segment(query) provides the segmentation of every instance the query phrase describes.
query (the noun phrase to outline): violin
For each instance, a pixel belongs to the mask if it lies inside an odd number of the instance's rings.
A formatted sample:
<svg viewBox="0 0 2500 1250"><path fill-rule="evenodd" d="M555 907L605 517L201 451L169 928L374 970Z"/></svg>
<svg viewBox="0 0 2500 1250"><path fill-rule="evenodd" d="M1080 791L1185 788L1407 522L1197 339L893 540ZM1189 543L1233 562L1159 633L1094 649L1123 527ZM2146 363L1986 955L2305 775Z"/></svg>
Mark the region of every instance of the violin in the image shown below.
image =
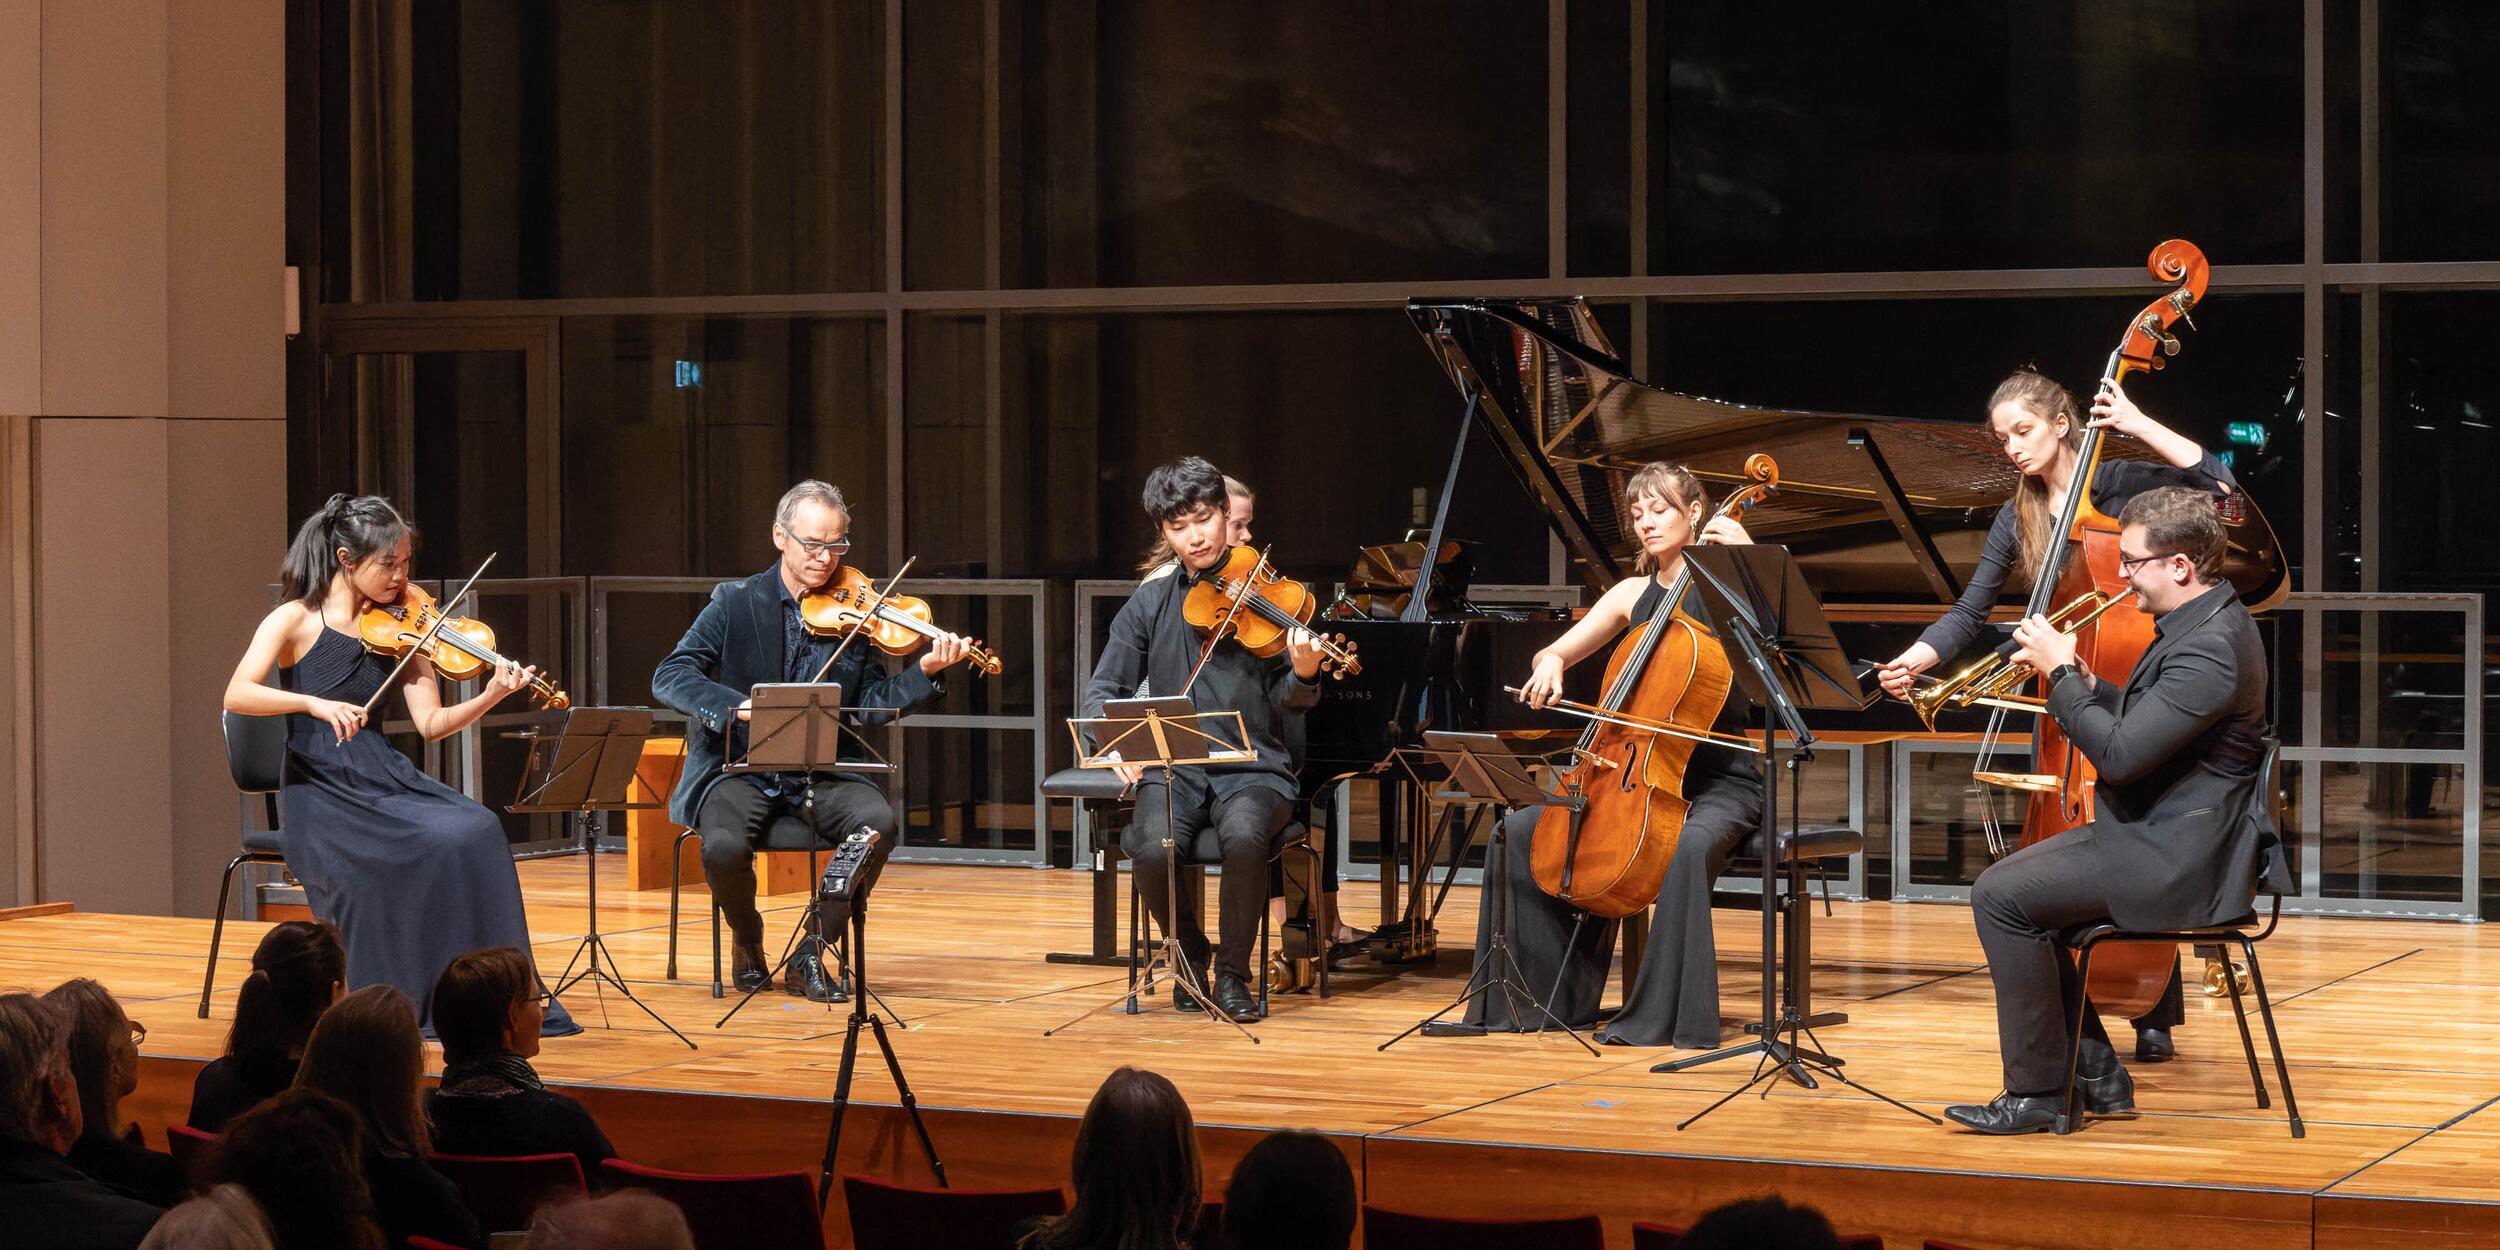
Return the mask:
<svg viewBox="0 0 2500 1250"><path fill-rule="evenodd" d="M1680 608L1693 576L1688 565L1671 583L1650 619L1618 646L1608 663L1602 704L1577 713L1590 719L1563 780L1564 792L1583 798L1577 818L1567 803L1545 806L1531 841L1531 869L1541 890L1601 919L1620 919L1651 905L1663 887L1690 806L1682 791L1685 769L1701 740L1724 740L1708 733L1733 686L1733 670L1722 642ZM1739 517L1777 487L1778 469L1770 455L1756 453L1744 465L1753 482L1730 493L1712 517Z"/></svg>
<svg viewBox="0 0 2500 1250"><path fill-rule="evenodd" d="M1207 639L1209 648L1227 636L1235 638L1256 657L1271 657L1283 652L1294 629L1307 627L1318 603L1304 583L1284 577L1270 565L1265 551L1233 546L1222 564L1188 590L1183 606L1184 618ZM1341 678L1361 671L1354 647L1341 634L1331 637L1314 633L1313 637L1322 656L1322 671Z"/></svg>
<svg viewBox="0 0 2500 1250"><path fill-rule="evenodd" d="M469 680L491 667L513 662L495 652L495 634L489 626L472 618L446 617L437 610L435 597L413 582L405 584L397 603L371 605L359 615L357 625L360 639L371 652L405 660L412 650L424 656L438 672L455 680ZM544 674L532 673L529 678L531 697L552 711L570 707L569 696Z"/></svg>
<svg viewBox="0 0 2500 1250"><path fill-rule="evenodd" d="M895 656L907 655L946 632L932 624L932 611L924 598L895 594L879 594L872 578L853 566L842 565L827 585L802 597L800 607L802 621L811 632L821 636L842 636L856 631L879 650ZM996 676L1004 666L998 656L975 642L966 643L966 660L977 673Z"/></svg>

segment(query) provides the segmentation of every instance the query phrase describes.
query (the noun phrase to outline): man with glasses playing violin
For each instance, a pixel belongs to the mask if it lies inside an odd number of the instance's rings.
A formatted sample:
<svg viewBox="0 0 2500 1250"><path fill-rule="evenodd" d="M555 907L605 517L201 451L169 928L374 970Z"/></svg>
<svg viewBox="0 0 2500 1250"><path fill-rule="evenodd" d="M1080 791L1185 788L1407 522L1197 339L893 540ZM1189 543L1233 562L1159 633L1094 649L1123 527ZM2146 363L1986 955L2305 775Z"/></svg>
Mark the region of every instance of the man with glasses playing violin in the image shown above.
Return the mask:
<svg viewBox="0 0 2500 1250"><path fill-rule="evenodd" d="M2137 495L2120 511L2120 572L2141 607L2156 618L2155 639L2126 679L2090 673L2077 662L2076 640L2035 615L2017 626L2018 657L2047 681L2047 711L2099 773L2092 822L2018 851L1980 873L1972 890L1972 910L1996 992L2005 1092L1989 1103L1947 1107L1949 1119L1986 1134L2034 1133L2055 1127L2074 1022L2066 1013L2076 967L2059 931L2108 917L2127 929L2178 929L2224 923L2249 914L2260 875L2281 872L2280 847L2257 789L2266 738L2267 661L2253 619L2219 571L2226 540L2211 493L2169 485ZM2088 1000L2077 1079L2087 1112L2106 1115L2133 1110L2133 1087Z"/></svg>
<svg viewBox="0 0 2500 1250"><path fill-rule="evenodd" d="M702 861L710 891L733 937L733 979L742 991L769 984L752 853L767 829L784 814L812 820L827 846L865 827L893 833L894 812L880 787L859 774L837 773L810 783L804 774L725 774L725 763L744 754L751 688L764 683L825 681L842 685L844 707L890 709L897 714L933 701L943 692L937 676L966 655L967 639L942 633L916 662L889 674L876 647L855 641L819 676L843 640L814 634L801 622L800 601L830 583L849 547L850 512L840 490L825 482L808 479L790 488L778 503L771 537L780 557L772 567L745 579L722 583L653 678L655 697L689 718L685 763L670 803L670 820L699 831ZM821 1001L836 1001L843 993L811 944L793 964L784 989Z"/></svg>
<svg viewBox="0 0 2500 1250"><path fill-rule="evenodd" d="M1307 629L1291 630L1284 652L1260 659L1228 635L1208 648L1183 614L1188 591L1222 568L1230 551L1226 478L1203 458L1189 457L1153 470L1144 484L1142 506L1178 559L1176 572L1142 582L1111 623L1110 636L1081 697L1080 717L1099 717L1106 702L1143 693L1160 696L1187 694L1201 711L1238 711L1255 759L1154 770L1123 766L1116 771L1136 790L1134 816L1121 845L1135 863L1134 884L1163 931L1177 934L1184 954L1201 973L1208 967L1209 944L1192 895L1179 900L1187 914L1175 922L1162 841L1168 834L1185 852L1202 830L1213 827L1221 850L1219 941L1213 948L1215 1005L1237 1023L1257 1020L1258 1002L1249 988L1250 961L1269 892L1268 863L1296 796L1295 764L1285 736L1286 722L1316 704L1322 652ZM1176 985L1174 1007L1194 1011L1199 1005ZM1170 786L1170 829L1166 828L1165 786Z"/></svg>

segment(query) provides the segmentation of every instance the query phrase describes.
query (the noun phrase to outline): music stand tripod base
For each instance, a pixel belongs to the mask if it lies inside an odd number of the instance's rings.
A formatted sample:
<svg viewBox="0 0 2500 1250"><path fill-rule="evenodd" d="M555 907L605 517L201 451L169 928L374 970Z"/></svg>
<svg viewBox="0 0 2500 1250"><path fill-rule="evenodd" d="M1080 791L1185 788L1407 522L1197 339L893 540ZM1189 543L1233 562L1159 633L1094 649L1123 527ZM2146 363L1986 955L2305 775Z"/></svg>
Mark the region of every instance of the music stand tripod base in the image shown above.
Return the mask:
<svg viewBox="0 0 2500 1250"><path fill-rule="evenodd" d="M1078 767L1107 768L1122 766L1174 768L1182 765L1237 761L1252 757L1239 711L1200 711L1185 697L1109 700L1101 717L1069 719L1068 726L1075 741ZM1163 925L1163 937L1143 966L1134 969L1122 994L1042 1033L1048 1038L1104 1011L1125 1007L1128 1014L1137 1014L1140 985L1152 986L1157 969L1167 969L1178 989L1198 1005L1203 1016L1226 1023L1254 1046L1262 1040L1215 1004L1180 946L1177 933ZM1167 836L1161 839L1167 876L1167 907L1176 917L1179 911L1178 848L1172 836L1172 786L1163 786ZM1089 746L1084 733L1095 729L1100 747Z"/></svg>
<svg viewBox="0 0 2500 1250"><path fill-rule="evenodd" d="M649 735L653 715L649 709L576 707L566 710L562 729L552 741L535 733L518 795L507 810L517 814L568 814L585 817L600 812L645 810L665 806L654 796L638 802L628 793L638 778L641 745ZM581 822L583 860L586 866L587 931L548 993L552 999L586 980L592 983L604 1006L604 990L613 989L692 1050L698 1046L635 994L623 979L608 970L617 963L599 930L595 831L586 819Z"/></svg>

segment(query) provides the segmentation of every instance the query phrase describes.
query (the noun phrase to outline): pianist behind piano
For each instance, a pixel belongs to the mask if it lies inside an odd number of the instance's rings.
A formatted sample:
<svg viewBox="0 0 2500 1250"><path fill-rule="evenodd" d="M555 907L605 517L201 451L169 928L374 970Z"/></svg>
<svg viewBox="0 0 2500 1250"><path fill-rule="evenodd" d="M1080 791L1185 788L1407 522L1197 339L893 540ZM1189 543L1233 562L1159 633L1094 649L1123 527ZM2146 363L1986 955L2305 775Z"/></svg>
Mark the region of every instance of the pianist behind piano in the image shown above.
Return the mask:
<svg viewBox="0 0 2500 1250"><path fill-rule="evenodd" d="M1718 982L1710 910L1710 891L1736 846L1759 825L1762 801L1760 775L1750 758L1728 746L1696 746L1686 768L1683 793L1691 807L1653 915L1647 949L1624 1004L1598 1040L1611 1044L1708 1049L1721 1041ZM1584 618L1538 655L1525 689L1529 703L1541 705L1560 694L1564 669L1598 653L1607 642L1652 614L1682 570L1682 553L1698 531L1714 543L1751 544L1751 537L1733 517L1713 518L1705 526L1706 491L1685 466L1651 462L1631 477L1623 498L1641 545L1640 575L1612 586ZM1517 810L1506 821L1509 945L1529 985L1565 1022L1581 1027L1595 1021L1619 923L1585 915L1538 888L1531 866L1531 843L1543 807ZM1501 995L1479 995L1467 1020L1494 1029L1520 1029ZM1733 692L1713 728L1740 736L1745 730L1745 700ZM1487 945L1492 907L1480 908L1478 948Z"/></svg>
<svg viewBox="0 0 2500 1250"><path fill-rule="evenodd" d="M1143 509L1178 557L1174 574L1145 580L1114 618L1107 643L1082 694L1079 716L1097 717L1107 701L1137 694L1187 695L1200 711L1238 711L1255 759L1165 769L1119 771L1137 787L1133 818L1121 841L1135 868L1131 879L1159 925L1179 938L1184 955L1203 972L1210 952L1194 892L1184 890L1176 922L1162 847L1169 798L1171 837L1185 860L1203 831L1213 829L1222 872L1219 890L1219 942L1214 946L1212 995L1219 1009L1244 1024L1258 1019L1257 999L1249 987L1250 961L1268 894L1268 863L1298 793L1294 763L1287 744L1287 722L1317 702L1321 654L1307 631L1295 629L1284 652L1262 660L1229 635L1207 650L1181 608L1191 588L1222 566L1230 550L1226 478L1203 458L1188 457L1149 473L1143 492ZM1191 1011L1197 1004L1176 987L1175 1007Z"/></svg>

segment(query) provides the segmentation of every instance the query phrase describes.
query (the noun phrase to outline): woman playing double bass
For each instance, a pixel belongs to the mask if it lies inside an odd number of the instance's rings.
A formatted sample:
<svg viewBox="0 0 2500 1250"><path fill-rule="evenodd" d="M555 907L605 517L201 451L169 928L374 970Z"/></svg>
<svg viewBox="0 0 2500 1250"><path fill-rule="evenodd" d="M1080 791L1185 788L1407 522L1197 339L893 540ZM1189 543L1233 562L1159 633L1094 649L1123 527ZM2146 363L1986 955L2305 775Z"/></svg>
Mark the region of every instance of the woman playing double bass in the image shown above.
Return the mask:
<svg viewBox="0 0 2500 1250"><path fill-rule="evenodd" d="M1907 699L1919 674L1964 651L1978 637L2013 568L2034 569L2052 539L2087 428L2099 427L2132 437L2160 455L2166 464L2104 458L2091 480L2092 505L2105 515L2116 516L2134 496L2161 486L2182 485L2224 496L2238 487L2230 469L2194 441L2174 431L2140 410L2117 383L2105 378L2086 422L2079 420L2073 395L2063 385L2027 368L2005 378L1989 399L1988 426L2023 477L1991 526L1980 561L1959 600L1912 645L1882 668L1879 680L1888 693ZM2185 1019L2179 980L2174 970L2171 986L2148 1013L2135 1019L2138 1061L2165 1061L2175 1053L2168 1031Z"/></svg>
<svg viewBox="0 0 2500 1250"><path fill-rule="evenodd" d="M1622 1008L1598 1039L1609 1044L1706 1048L1720 1043L1719 995L1709 901L1710 887L1737 845L1759 825L1762 797L1757 761L1726 745L1704 744L1694 748L1684 771L1683 798L1691 805L1653 912L1648 947ZM1641 548L1640 575L1616 584L1562 637L1538 654L1521 697L1541 707L1560 697L1564 669L1596 654L1611 640L1648 622L1682 571L1684 549L1695 541L1750 545L1744 526L1729 515L1708 519L1705 488L1682 464L1650 463L1633 474L1624 499ZM1515 810L1505 821L1509 946L1530 987L1560 1019L1577 1027L1596 1020L1619 922L1587 915L1541 889L1531 868L1542 807ZM1539 1019L1513 1020L1502 994L1484 994L1472 1001L1468 1022L1499 1030L1533 1029ZM1711 729L1740 736L1745 731L1744 701L1731 695ZM1478 949L1490 942L1490 907L1479 918Z"/></svg>

